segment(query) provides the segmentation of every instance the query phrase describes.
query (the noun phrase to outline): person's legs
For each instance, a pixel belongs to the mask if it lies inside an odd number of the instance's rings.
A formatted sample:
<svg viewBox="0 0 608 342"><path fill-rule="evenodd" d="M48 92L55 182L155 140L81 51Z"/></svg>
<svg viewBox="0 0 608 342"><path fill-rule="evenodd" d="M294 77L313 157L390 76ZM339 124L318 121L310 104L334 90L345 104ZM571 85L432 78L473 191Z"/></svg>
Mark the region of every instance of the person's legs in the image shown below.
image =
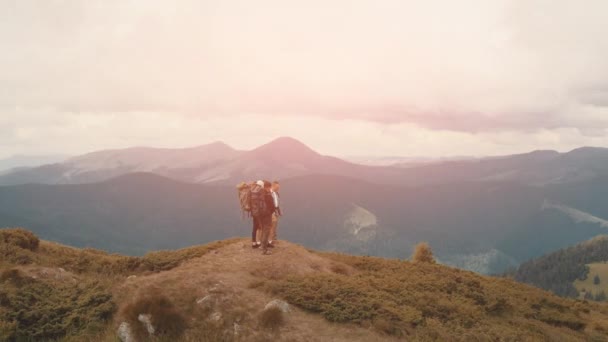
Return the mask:
<svg viewBox="0 0 608 342"><path fill-rule="evenodd" d="M256 238L257 244L259 247L261 244L262 238L261 240L262 234L262 226L263 225L259 224L258 229L256 234Z"/></svg>
<svg viewBox="0 0 608 342"><path fill-rule="evenodd" d="M271 216L267 216L262 218L260 223L262 231L261 235L261 239L263 254L267 254L268 253L267 248L268 250L268 242L272 221Z"/></svg>
<svg viewBox="0 0 608 342"><path fill-rule="evenodd" d="M260 230L260 223L258 218L254 217L253 218L252 237L252 246L257 247L257 241L259 241L257 238L258 235Z"/></svg>
<svg viewBox="0 0 608 342"><path fill-rule="evenodd" d="M272 222L270 232L270 238L269 236L270 243L272 243L276 242L277 238L277 228L279 219L277 214L275 212L272 216Z"/></svg>

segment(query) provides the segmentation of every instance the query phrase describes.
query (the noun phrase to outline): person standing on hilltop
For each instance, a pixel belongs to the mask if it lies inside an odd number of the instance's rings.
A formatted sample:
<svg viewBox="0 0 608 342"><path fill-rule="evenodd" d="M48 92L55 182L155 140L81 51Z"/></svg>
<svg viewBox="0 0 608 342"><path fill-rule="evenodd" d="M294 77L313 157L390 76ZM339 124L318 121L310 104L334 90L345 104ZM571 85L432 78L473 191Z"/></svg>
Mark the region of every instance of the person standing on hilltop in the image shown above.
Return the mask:
<svg viewBox="0 0 608 342"><path fill-rule="evenodd" d="M252 232L252 248L259 248L261 245L260 239L261 235L261 227L260 222L261 212L265 210L259 207L264 206L260 199L260 197L264 198L265 191L264 190L264 182L260 180L251 184L251 192L250 196L251 206L251 215L253 223Z"/></svg>
<svg viewBox="0 0 608 342"><path fill-rule="evenodd" d="M278 223L279 219L282 215L280 207L280 196L279 192L280 188L280 185L278 181L273 181L271 189L271 194L273 198L275 210L272 214L272 222L270 231L269 244L270 247L274 247L277 242L277 231Z"/></svg>
<svg viewBox="0 0 608 342"><path fill-rule="evenodd" d="M269 237L272 225L272 216L276 209L274 199L271 193L272 184L268 181L264 181L264 190L263 195L264 202L263 207L264 205L265 209L260 211L259 221L260 227L262 230L261 236L262 250L262 254L266 255L272 253L268 251L269 243Z"/></svg>

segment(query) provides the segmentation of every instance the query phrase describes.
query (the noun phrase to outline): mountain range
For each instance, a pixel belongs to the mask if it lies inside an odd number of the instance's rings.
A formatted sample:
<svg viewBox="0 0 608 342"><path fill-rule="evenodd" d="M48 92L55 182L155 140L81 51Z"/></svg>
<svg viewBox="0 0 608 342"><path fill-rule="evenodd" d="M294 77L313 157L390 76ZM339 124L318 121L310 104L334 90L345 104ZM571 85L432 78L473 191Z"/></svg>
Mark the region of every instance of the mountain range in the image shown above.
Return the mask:
<svg viewBox="0 0 608 342"><path fill-rule="evenodd" d="M11 157L3 159L0 159L0 174L6 173L13 169L18 168L28 168L55 163L60 163L69 158L67 156L59 155L46 155L36 156L16 155Z"/></svg>
<svg viewBox="0 0 608 342"><path fill-rule="evenodd" d="M525 154L475 159L463 159L439 161L429 164L397 163L393 165L370 166L352 163L338 158L321 155L295 139L283 137L250 151L238 151L221 142L191 148L177 149L139 148L100 151L72 158L60 163L28 168L21 168L0 176L0 185L13 185L34 183L47 184L77 184L98 182L134 172L150 172L177 180L192 183L230 185L243 179L283 179L308 175L323 174L344 176L381 184L417 186L461 182L486 182L509 181L538 186L567 183L589 180L599 176L608 176L608 149L586 147L563 153L552 151L536 151Z"/></svg>
<svg viewBox="0 0 608 342"><path fill-rule="evenodd" d="M0 186L0 226L24 226L47 239L82 247L92 247L139 256L149 250L177 248L224 238L249 235L251 223L241 217L234 186L238 181L264 178L281 180L283 217L279 237L318 249L397 258L407 257L416 243L428 240L442 263L483 273L499 273L528 260L594 237L608 230L608 203L603 199L608 190L608 149L584 148L565 153L538 151L527 154L476 160L461 160L410 168L359 165L319 154L294 139L282 138L250 151L238 151L219 143L188 149L165 150L142 148L98 152L69 159L63 163L15 171L0 178L5 186Z"/></svg>

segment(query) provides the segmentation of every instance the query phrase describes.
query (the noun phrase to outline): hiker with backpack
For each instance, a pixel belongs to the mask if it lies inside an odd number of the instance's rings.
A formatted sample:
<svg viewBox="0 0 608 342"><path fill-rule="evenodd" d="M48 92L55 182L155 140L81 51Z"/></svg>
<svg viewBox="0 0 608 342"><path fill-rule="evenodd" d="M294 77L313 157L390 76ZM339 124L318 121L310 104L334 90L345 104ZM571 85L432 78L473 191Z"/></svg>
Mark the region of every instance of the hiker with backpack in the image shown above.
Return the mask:
<svg viewBox="0 0 608 342"><path fill-rule="evenodd" d="M258 234L258 238L253 247L256 248L261 247L263 251L263 254L272 254L268 251L269 245L269 236L272 225L272 215L275 210L274 200L270 191L271 189L271 183L268 181L258 181L255 186L251 191L250 199L251 215L254 221L254 228ZM252 238L255 238L255 233L253 233Z"/></svg>
<svg viewBox="0 0 608 342"><path fill-rule="evenodd" d="M258 181L252 184L243 182L236 186L243 214L243 216L246 214L253 218L252 237L252 248L257 248L262 247L264 254L272 254L268 252L270 232L272 228L272 216L276 210L274 198L271 192L272 184L268 181ZM256 235L261 237L256 239Z"/></svg>
<svg viewBox="0 0 608 342"><path fill-rule="evenodd" d="M258 223L259 221L259 229L261 229L261 247L263 251L262 254L266 255L269 254L273 254L268 250L269 244L269 239L270 233L272 226L272 216L276 209L271 191L272 184L268 181L264 181L263 198L258 199L258 205L263 207L259 212ZM253 195L252 197L252 213L254 208Z"/></svg>
<svg viewBox="0 0 608 342"><path fill-rule="evenodd" d="M275 211L272 213L271 222L271 226L270 230L269 235L268 247L273 248L277 241L277 229L279 217L282 216L282 213L279 206L279 200L280 196L279 192L280 186L278 181L273 181L271 187L270 192L273 198ZM261 239L262 230L257 228L256 242L257 240L257 246L256 248L260 246L262 238Z"/></svg>
<svg viewBox="0 0 608 342"><path fill-rule="evenodd" d="M242 182L237 185L237 191L239 199L243 218L248 217L252 217L252 248L258 248L262 245L259 238L260 234L260 230L259 215L254 215L252 211L252 195L253 193L257 200L263 190L264 182L260 180L256 182ZM256 214L258 210L256 207Z"/></svg>

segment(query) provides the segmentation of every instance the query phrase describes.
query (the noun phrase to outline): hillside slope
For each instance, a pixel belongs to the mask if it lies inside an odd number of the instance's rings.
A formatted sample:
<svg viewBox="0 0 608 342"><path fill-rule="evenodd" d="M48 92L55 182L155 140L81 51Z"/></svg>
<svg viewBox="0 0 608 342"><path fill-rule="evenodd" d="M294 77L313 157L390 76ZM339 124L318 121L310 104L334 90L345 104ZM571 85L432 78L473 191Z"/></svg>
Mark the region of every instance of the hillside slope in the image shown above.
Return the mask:
<svg viewBox="0 0 608 342"><path fill-rule="evenodd" d="M513 276L515 280L533 285L553 292L561 296L574 297L585 296L584 285L585 281L597 275L597 272L590 272L590 264L601 263L608 261L608 236L602 235L568 248L563 249L529 261L524 263L514 272ZM606 283L601 285L606 288ZM608 278L603 279L608 282ZM593 293L594 296L599 293ZM591 287L587 284L587 288Z"/></svg>
<svg viewBox="0 0 608 342"><path fill-rule="evenodd" d="M564 299L540 290L508 280L481 276L468 272L437 265L376 258L317 253L287 242L281 242L269 257L261 255L259 250L252 250L245 240L229 240L182 250L153 253L140 258L106 254L95 250L81 250L42 241L24 230L0 230L0 328L0 340L60 338L65 341L113 341L127 331L141 340L149 340L149 331L162 340L183 341L377 341L403 339L414 341L526 340L545 341L601 341L608 338L608 307L600 304ZM289 307L280 302L265 309L270 302L281 299L290 303ZM33 306L25 298L39 298L39 303Z"/></svg>

